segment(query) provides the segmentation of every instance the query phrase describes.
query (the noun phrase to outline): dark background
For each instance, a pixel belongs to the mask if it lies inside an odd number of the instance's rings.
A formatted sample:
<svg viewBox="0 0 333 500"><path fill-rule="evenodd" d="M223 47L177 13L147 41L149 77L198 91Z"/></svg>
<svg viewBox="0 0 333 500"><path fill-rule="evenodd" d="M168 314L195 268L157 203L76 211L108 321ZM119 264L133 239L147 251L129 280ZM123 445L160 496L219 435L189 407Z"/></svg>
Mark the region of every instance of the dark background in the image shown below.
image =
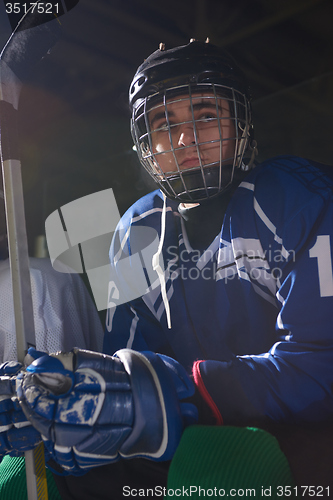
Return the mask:
<svg viewBox="0 0 333 500"><path fill-rule="evenodd" d="M19 110L22 163L30 253L34 253L35 237L44 233L44 221L51 212L64 204L90 193L112 186L121 214L138 198L153 188L142 173L132 149L127 104L127 89L137 67L163 41L167 48L188 42L190 38L204 39L208 36L213 43L229 50L249 77L252 89L255 129L261 160L277 154L296 154L332 164L333 110L333 0L327 0L133 0L80 0L77 6L60 18L63 28L63 36L50 55L38 65L23 86ZM11 31L3 3L0 3L0 47L4 45Z"/></svg>

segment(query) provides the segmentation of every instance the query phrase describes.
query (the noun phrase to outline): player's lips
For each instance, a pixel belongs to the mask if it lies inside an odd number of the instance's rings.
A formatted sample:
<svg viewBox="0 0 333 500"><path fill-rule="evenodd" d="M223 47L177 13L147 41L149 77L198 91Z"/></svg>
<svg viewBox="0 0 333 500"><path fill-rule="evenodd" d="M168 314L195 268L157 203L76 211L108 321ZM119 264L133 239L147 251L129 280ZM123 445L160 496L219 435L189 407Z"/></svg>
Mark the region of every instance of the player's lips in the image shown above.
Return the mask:
<svg viewBox="0 0 333 500"><path fill-rule="evenodd" d="M184 168L188 168L195 167L200 165L200 161L197 155L192 157L187 157L183 159L180 163L180 166Z"/></svg>

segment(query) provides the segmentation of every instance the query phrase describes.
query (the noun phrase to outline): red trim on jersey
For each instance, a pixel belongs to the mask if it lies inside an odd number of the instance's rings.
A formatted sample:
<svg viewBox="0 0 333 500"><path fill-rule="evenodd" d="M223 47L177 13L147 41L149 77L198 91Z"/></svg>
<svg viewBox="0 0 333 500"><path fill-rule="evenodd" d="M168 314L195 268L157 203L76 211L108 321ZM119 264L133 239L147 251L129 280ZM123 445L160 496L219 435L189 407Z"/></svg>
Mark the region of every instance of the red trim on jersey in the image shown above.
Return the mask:
<svg viewBox="0 0 333 500"><path fill-rule="evenodd" d="M221 414L215 403L204 384L200 371L199 365L203 362L203 360L199 360L194 363L192 372L195 385L196 385L201 395L210 408L216 420L216 425L223 425L223 419Z"/></svg>

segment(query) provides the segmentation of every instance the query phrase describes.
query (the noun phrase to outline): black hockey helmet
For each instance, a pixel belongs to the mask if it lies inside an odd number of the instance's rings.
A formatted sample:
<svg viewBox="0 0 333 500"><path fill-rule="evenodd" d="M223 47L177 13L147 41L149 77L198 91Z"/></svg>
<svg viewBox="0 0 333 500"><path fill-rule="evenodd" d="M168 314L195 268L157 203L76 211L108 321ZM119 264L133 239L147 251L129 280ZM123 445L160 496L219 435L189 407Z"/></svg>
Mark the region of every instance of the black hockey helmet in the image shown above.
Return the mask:
<svg viewBox="0 0 333 500"><path fill-rule="evenodd" d="M129 92L129 102L132 113L131 124L131 131L139 158L143 166L158 184L162 191L170 198L185 202L202 201L223 191L232 183L235 168L246 170L251 167L242 160L251 149L252 141L252 124L249 91L245 77L233 60L226 52L206 41L205 43L193 40L189 44L166 50L163 44L140 65L132 81ZM231 118L234 122L235 134L231 139L234 143L234 154L232 158L223 158L222 152L221 117L214 119L220 131L220 137L216 142L220 144L220 160L213 164L206 165L200 160L200 165L183 171L178 164L175 152L179 149L172 144L170 125L168 119L168 103L189 100L192 108L192 119L195 138L195 147L200 158L200 138L197 132L199 123L193 113L193 100L204 93L215 100L217 109L217 99L228 100ZM150 111L158 106L165 110L170 140L170 149L161 153L154 152L152 136L148 115ZM169 173L162 169L159 163L159 154L173 153L176 165ZM222 170L228 164L228 174Z"/></svg>

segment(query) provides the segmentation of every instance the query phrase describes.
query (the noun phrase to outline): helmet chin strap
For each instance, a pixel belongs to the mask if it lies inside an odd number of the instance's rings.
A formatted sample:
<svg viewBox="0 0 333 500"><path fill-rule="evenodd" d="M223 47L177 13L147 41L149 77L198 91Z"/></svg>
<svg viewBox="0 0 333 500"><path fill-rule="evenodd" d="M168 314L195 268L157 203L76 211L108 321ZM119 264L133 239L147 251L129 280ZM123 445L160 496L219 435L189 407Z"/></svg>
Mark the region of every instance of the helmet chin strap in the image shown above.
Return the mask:
<svg viewBox="0 0 333 500"><path fill-rule="evenodd" d="M243 171L248 171L252 168L255 158L258 154L257 143L254 139L250 142L251 135L250 137L250 125L246 125L243 129L241 123L238 122L238 128L242 131L242 136L239 141L237 148L236 154L236 158L242 158L241 163L237 166ZM246 164L243 160L244 155L247 150L251 151L250 161Z"/></svg>
<svg viewBox="0 0 333 500"><path fill-rule="evenodd" d="M250 151L251 149L251 155L250 160L246 165L242 160L241 167L240 165L241 170L245 172L251 170L253 167L254 162L255 158L258 154L257 142L254 139L249 146Z"/></svg>

